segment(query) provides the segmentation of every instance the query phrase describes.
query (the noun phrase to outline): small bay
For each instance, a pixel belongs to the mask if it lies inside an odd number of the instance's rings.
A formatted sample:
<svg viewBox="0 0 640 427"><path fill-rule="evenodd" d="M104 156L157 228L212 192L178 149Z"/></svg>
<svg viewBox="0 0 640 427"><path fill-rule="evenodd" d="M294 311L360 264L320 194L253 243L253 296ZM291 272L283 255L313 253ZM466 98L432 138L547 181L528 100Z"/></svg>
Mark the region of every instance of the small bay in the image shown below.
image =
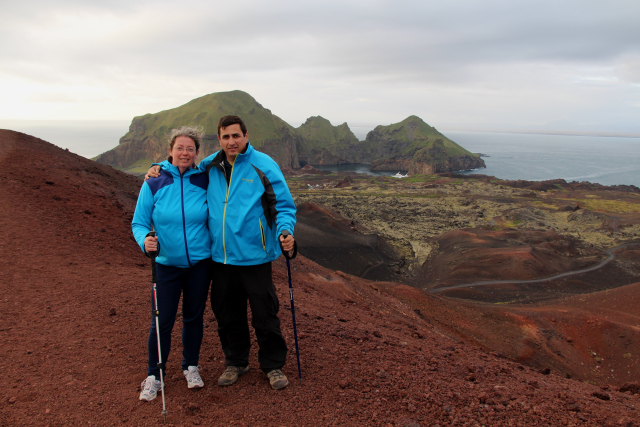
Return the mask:
<svg viewBox="0 0 640 427"><path fill-rule="evenodd" d="M469 151L482 154L487 168L461 172L467 174L482 174L494 176L501 179L539 181L555 179L564 179L569 182L574 181L585 181L607 185L634 185L640 187L640 138L509 133L489 132L441 131L448 137ZM355 165L336 165L314 166L319 169L336 171L350 171L375 175L393 175L400 171L369 171L369 165L357 164Z"/></svg>

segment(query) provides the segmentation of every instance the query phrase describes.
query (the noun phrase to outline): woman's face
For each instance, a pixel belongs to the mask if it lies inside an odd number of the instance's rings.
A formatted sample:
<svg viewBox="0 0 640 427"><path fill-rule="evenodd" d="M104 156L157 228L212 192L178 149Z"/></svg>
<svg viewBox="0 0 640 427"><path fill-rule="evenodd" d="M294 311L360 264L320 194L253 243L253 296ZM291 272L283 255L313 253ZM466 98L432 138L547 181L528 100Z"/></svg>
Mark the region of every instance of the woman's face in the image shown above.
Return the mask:
<svg viewBox="0 0 640 427"><path fill-rule="evenodd" d="M174 142L173 148L170 148L169 155L172 156L172 164L180 169L181 172L188 170L194 162L197 154L195 143L192 139L186 136L178 136Z"/></svg>

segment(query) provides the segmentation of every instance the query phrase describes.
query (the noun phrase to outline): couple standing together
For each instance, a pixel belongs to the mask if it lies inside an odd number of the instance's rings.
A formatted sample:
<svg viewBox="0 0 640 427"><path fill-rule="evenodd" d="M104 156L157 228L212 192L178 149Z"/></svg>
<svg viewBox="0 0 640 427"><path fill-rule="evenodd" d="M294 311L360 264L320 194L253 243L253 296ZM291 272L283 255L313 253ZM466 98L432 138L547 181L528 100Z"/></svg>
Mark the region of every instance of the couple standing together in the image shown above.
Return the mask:
<svg viewBox="0 0 640 427"><path fill-rule="evenodd" d="M287 349L278 318L279 303L273 283L271 262L280 255L281 249L288 252L294 249L295 206L285 180L276 162L267 155L254 149L249 142L247 128L238 116L225 116L220 119L217 129L221 150L206 158L196 167L194 163L199 151L202 134L197 128L184 127L173 130L170 136L168 159L149 170L149 178L141 188L132 224L134 238L146 254L157 251L157 298L162 361L166 363L171 344L171 333L175 320L181 293L183 298L182 316L183 372L189 388L203 387L204 383L199 374L199 356L203 335L203 316L210 283L211 287L211 305L218 324L218 334L225 358L225 370L217 381L220 386L233 385L249 368L250 337L247 316L247 300L251 309L253 326L259 346L258 357L260 368L267 376L272 388L281 389L290 384L281 370L286 361ZM148 343L148 376L142 384L141 400L153 400L160 389L156 325L152 320ZM153 225L157 234L154 238L147 236ZM285 230L290 233L286 238L282 235Z"/></svg>

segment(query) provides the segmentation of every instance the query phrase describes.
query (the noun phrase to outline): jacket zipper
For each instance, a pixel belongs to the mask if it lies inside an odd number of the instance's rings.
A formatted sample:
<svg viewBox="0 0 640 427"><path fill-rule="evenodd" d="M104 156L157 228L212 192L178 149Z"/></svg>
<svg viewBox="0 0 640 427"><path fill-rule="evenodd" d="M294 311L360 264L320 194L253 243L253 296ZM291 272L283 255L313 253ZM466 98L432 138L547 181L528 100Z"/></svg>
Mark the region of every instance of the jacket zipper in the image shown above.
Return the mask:
<svg viewBox="0 0 640 427"><path fill-rule="evenodd" d="M190 267L192 266L190 259L188 248L187 238L186 231L186 220L184 208L184 193L183 174L180 174L180 179L181 179L180 183L181 187L181 207L182 213L183 231L187 261Z"/></svg>
<svg viewBox="0 0 640 427"><path fill-rule="evenodd" d="M230 189L232 182L234 167L232 164L231 168L231 172L227 189L226 196L224 204L225 204L223 213L222 232L223 243L224 259L224 264L228 263L227 262L227 256L225 236L226 211L227 209ZM224 163L223 166L224 169ZM226 182L226 177L225 180Z"/></svg>

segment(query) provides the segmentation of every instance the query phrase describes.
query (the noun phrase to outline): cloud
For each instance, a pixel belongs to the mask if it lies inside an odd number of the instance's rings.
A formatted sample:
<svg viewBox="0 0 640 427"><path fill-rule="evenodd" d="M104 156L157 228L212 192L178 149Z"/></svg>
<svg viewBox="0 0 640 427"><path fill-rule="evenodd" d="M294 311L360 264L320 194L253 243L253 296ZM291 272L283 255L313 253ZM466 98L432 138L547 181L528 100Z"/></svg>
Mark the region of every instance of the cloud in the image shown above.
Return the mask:
<svg viewBox="0 0 640 427"><path fill-rule="evenodd" d="M637 53L625 55L618 60L615 66L616 75L620 77L621 80L631 83L640 84L640 52Z"/></svg>
<svg viewBox="0 0 640 427"><path fill-rule="evenodd" d="M376 122L401 119L410 114L428 114L427 121L504 123L503 117L525 126L575 114L598 115L597 109L620 105L627 109L613 108L625 119L639 115L637 103L628 102L629 94L637 95L640 67L640 3L634 0L513 2L504 0L431 2L330 0L312 4L306 2L239 0L232 5L221 1L151 2L114 1L110 2L60 0L54 3L7 3L0 18L0 82L20 82L19 90L25 93L42 92L41 96L22 96L23 107L0 101L0 116L30 111L29 103L44 99L55 100L58 92L80 100L95 97L106 101L76 112L89 118L129 116L171 108L208 93L241 88L288 121L304 121L303 114L331 116L334 121ZM39 102L38 114L48 110ZM64 113L74 114L70 106Z"/></svg>

